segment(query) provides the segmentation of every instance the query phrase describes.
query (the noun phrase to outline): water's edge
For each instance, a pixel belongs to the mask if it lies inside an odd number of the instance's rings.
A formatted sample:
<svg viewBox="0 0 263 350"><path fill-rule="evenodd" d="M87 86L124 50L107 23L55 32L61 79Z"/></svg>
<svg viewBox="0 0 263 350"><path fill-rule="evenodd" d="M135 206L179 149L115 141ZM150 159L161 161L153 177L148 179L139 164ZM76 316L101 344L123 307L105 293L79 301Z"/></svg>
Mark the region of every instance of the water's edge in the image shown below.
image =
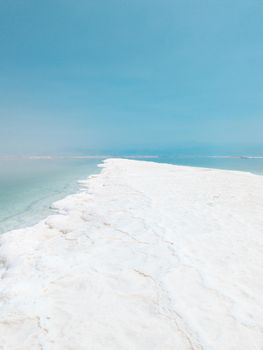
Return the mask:
<svg viewBox="0 0 263 350"><path fill-rule="evenodd" d="M37 189L35 195L34 192L31 199L23 206L17 207L11 202L10 209L5 212L2 209L2 217L0 213L0 233L2 234L10 231L28 227L36 224L49 215L53 213L52 207L52 203L62 199L69 195L76 193L82 190L81 185L82 179L100 173L101 161L105 162L105 158L99 160L81 159L74 163L65 169L63 168L62 179L60 173L51 184L47 183L42 195L40 188L43 177L34 185ZM142 160L140 161L149 161L158 163L211 169L218 170L223 170L247 172L259 175L263 174L263 159L256 159L208 158L186 158L156 157ZM38 160L44 162L46 160ZM16 199L16 194L13 195ZM66 176L67 171L69 175Z"/></svg>

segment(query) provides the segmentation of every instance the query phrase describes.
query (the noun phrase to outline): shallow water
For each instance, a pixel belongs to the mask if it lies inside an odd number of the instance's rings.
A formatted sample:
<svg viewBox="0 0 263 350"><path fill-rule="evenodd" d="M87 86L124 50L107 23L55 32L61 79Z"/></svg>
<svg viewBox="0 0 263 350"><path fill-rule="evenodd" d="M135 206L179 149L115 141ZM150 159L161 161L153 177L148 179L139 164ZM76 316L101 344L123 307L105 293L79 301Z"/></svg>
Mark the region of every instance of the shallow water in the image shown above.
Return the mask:
<svg viewBox="0 0 263 350"><path fill-rule="evenodd" d="M41 159L37 160L24 159L4 160L0 160L0 233L16 228L23 227L37 222L48 215L51 211L50 206L53 202L63 197L68 194L78 191L78 180L84 179L88 176L99 172L97 165L101 160L79 159L63 159L45 160Z"/></svg>
<svg viewBox="0 0 263 350"><path fill-rule="evenodd" d="M13 229L27 226L36 223L51 213L50 205L55 201L65 196L78 190L78 180L86 179L89 175L98 173L101 170L96 166L103 160L99 159L0 159L0 233ZM263 174L263 159L225 158L175 156L171 154L163 154L159 158L143 159L153 161L182 165L246 171Z"/></svg>

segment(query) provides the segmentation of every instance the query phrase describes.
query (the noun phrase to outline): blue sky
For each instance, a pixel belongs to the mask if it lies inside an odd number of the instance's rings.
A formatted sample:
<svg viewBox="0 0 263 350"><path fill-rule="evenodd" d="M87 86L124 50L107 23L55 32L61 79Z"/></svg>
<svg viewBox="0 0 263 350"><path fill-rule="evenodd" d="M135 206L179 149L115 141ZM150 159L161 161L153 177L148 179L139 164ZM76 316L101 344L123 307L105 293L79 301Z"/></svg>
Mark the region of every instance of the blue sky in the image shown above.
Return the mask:
<svg viewBox="0 0 263 350"><path fill-rule="evenodd" d="M131 1L117 0L44 0L14 0L1 2L0 19L0 153L42 152L59 152L84 149L157 149L182 147L186 145L235 145L248 149L252 147L260 149L262 145L263 117L263 24L263 2L259 0L227 0L135 0Z"/></svg>

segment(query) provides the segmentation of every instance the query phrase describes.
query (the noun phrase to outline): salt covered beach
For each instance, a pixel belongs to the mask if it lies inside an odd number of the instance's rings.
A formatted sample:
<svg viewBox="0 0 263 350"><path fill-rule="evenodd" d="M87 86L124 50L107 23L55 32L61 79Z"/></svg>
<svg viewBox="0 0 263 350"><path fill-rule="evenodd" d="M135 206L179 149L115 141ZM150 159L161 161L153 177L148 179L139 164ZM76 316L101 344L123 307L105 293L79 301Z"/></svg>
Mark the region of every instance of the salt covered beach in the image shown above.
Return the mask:
<svg viewBox="0 0 263 350"><path fill-rule="evenodd" d="M1 281L0 286L0 350L139 350L143 349L170 350L200 349L205 350L259 350L263 348L263 177L249 173L189 167L121 159L110 159L105 161L101 173L81 183L81 191L54 204L54 214L32 227L5 233L0 238Z"/></svg>

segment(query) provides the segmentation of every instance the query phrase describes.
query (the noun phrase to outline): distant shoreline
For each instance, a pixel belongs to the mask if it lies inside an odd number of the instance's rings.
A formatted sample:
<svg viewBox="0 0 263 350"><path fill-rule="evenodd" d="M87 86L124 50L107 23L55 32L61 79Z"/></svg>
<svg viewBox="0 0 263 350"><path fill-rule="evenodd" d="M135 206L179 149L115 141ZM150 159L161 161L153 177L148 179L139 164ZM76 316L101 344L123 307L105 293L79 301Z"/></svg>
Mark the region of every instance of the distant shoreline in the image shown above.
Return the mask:
<svg viewBox="0 0 263 350"><path fill-rule="evenodd" d="M0 155L0 160L43 160L76 159L99 159L97 160L104 159L115 158L120 159L118 158L129 159L157 159L162 158L163 155L137 155L132 155L71 155L30 155ZM177 154L173 155L168 155L168 157L183 158L205 158L226 159L263 159L263 156L243 155L184 155Z"/></svg>
<svg viewBox="0 0 263 350"><path fill-rule="evenodd" d="M7 159L8 160L28 160L41 160L72 159L99 159L116 158L120 158L120 156L104 155L82 155L68 156L38 155L20 155L22 156L14 155L8 155L4 156L0 156L0 159L3 160ZM130 159L130 158L137 159L156 159L160 157L157 155L122 155L121 158L125 158Z"/></svg>

